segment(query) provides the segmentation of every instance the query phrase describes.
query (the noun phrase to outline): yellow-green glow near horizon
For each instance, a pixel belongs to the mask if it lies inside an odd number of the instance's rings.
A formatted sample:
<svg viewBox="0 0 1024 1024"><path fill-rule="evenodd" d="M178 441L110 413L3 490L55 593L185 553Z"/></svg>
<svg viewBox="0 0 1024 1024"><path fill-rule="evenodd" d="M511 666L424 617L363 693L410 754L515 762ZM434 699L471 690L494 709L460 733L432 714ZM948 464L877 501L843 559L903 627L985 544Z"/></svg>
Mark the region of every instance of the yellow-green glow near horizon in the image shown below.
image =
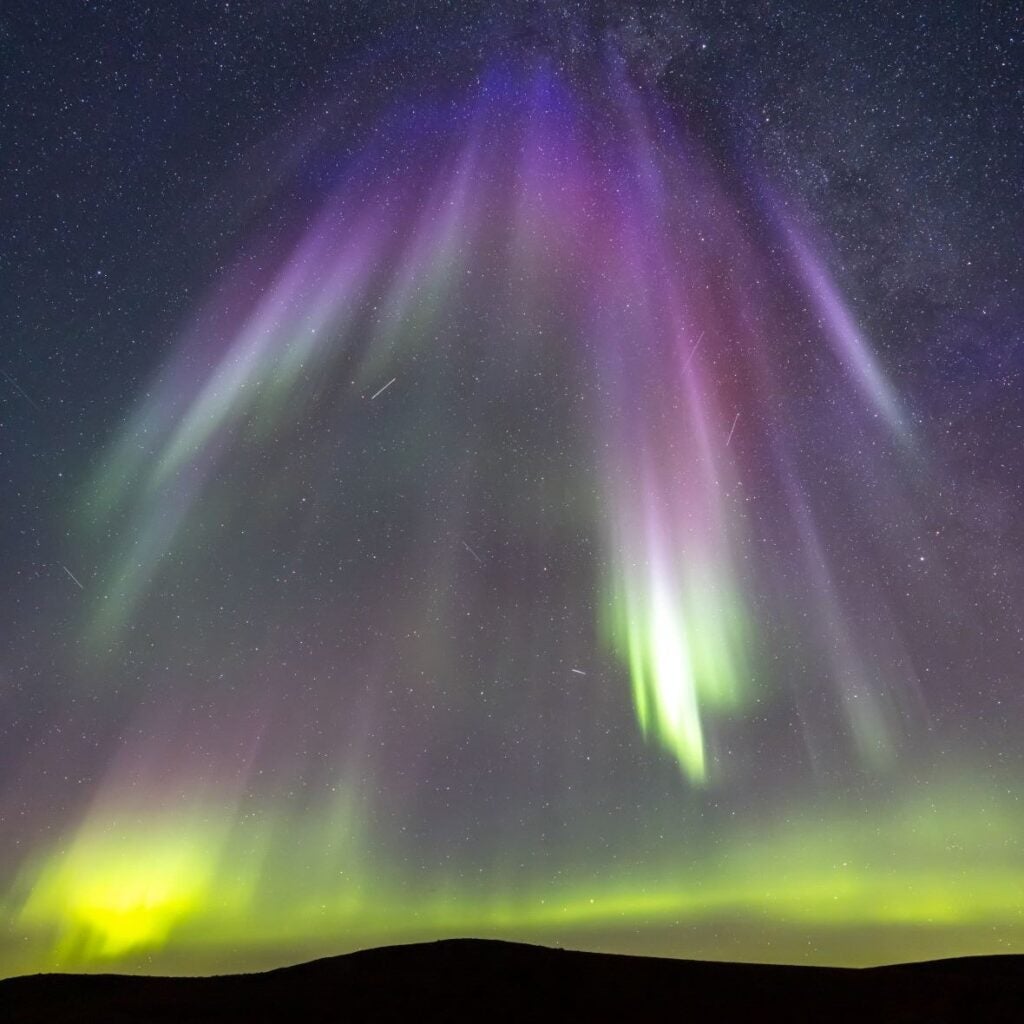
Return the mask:
<svg viewBox="0 0 1024 1024"><path fill-rule="evenodd" d="M621 929L673 927L664 955L695 955L688 929L756 922L766 938L748 951L749 959L772 960L772 936L797 927L808 937L807 962L834 962L844 934L882 933L891 926L919 929L924 955L938 933L957 951L957 935L986 925L1014 942L1024 933L1024 877L1017 854L1024 844L1024 824L1015 795L991 787L946 783L856 813L784 816L775 826L735 827L721 853L686 862L660 857L641 867L594 866L592 885L532 877L516 891L480 890L458 879L425 881L384 874L364 860L351 874L316 845L310 859L260 866L254 839L260 828L237 823L230 838L209 808L172 828L164 818L137 820L131 830L115 822L93 822L64 849L37 857L22 879L29 891L14 920L27 941L7 970L28 962L36 969L145 969L191 957L196 964L215 963L217 948L235 948L244 964L292 942L312 951L330 952L380 941L398 941L453 934L510 935L546 942L570 935L598 949ZM305 822L291 829L299 850L324 834L323 822ZM860 963L877 962L868 946L853 958Z"/></svg>
<svg viewBox="0 0 1024 1024"><path fill-rule="evenodd" d="M115 829L106 834L86 833L74 840L70 849L47 860L32 885L31 893L18 913L17 922L26 929L56 927L59 937L52 951L57 960L88 963L120 957L135 950L157 948L167 943L175 926L208 911L213 897L211 867L215 849L208 834L190 835L181 828L169 829L166 823L155 822L131 835Z"/></svg>

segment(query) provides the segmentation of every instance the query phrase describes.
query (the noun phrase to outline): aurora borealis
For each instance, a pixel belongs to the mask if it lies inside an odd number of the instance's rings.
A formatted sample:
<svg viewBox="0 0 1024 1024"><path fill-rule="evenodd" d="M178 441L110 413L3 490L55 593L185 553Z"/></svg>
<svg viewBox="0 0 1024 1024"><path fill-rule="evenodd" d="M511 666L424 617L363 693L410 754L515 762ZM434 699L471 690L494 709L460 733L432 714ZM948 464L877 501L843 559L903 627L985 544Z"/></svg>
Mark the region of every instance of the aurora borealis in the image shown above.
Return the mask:
<svg viewBox="0 0 1024 1024"><path fill-rule="evenodd" d="M850 965L1024 949L1022 690L1024 374L1020 332L1020 134L997 130L1010 120L1008 27L983 4L968 23L936 4L921 13L817 15L797 3L726 13L711 5L529 4L512 13L470 3L377 12L357 4L208 15L188 4L157 27L106 11L62 30L11 16L20 97L34 80L28 40L49 60L77 53L92 72L63 80L41 136L101 147L73 166L23 141L7 274L2 394L7 483L0 761L0 958L5 975L55 969L202 973L267 967L378 944L464 934L671 956ZM84 135L62 121L68 96L92 112ZM907 72L923 24L934 53ZM82 56L94 31L108 43L94 67Z"/></svg>

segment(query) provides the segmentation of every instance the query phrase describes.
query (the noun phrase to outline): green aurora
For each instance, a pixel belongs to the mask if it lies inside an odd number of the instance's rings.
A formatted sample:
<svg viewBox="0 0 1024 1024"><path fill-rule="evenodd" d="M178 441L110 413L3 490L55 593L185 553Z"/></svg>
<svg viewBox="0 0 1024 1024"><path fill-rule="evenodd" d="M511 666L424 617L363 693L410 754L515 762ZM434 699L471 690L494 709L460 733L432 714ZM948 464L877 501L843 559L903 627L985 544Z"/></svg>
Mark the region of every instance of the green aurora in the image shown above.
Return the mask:
<svg viewBox="0 0 1024 1024"><path fill-rule="evenodd" d="M939 394L943 414L924 412L932 356L903 357L892 325L868 309L854 264L837 256L821 217L689 118L613 45L560 61L528 46L441 87L401 89L340 142L334 122L287 135L286 153L185 314L144 374L126 375L119 400L40 527L48 538L5 607L15 643L0 676L11 735L1 787L0 974L64 971L202 974L261 969L378 945L454 936L498 937L585 949L711 959L849 965L1024 950L1024 775L1020 739L1020 601L1013 497L950 466L973 420ZM999 446L984 472L1011 463Z"/></svg>

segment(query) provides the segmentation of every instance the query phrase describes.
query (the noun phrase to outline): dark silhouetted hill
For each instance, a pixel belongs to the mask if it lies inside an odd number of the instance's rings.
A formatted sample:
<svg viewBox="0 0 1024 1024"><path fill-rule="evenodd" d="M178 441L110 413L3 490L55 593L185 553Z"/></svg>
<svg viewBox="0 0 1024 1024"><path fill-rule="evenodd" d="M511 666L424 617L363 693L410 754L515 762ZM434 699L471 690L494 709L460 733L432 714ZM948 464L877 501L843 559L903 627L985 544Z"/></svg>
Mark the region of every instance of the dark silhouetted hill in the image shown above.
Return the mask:
<svg viewBox="0 0 1024 1024"><path fill-rule="evenodd" d="M566 951L522 944L466 939L374 949L259 974L203 978L171 978L104 975L38 975L0 981L0 1020L8 1024L146 1024L226 1024L267 1022L422 1021L657 1021L924 1022L1024 1022L1024 956L979 957L862 969L758 965L676 960Z"/></svg>

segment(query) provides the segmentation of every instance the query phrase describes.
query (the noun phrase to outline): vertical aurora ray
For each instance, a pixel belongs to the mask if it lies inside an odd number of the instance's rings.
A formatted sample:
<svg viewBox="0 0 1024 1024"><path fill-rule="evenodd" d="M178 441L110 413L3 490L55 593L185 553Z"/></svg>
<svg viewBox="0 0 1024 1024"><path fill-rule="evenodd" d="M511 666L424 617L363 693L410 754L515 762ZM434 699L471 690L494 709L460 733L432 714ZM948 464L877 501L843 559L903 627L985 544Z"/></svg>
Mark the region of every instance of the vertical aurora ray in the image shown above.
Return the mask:
<svg viewBox="0 0 1024 1024"><path fill-rule="evenodd" d="M571 74L535 57L485 73L461 96L391 118L392 133L336 177L285 257L252 280L247 252L211 292L97 468L79 508L75 542L101 568L90 582L73 685L117 710L90 798L70 803L60 839L39 832L20 859L3 907L31 953L18 966L136 965L161 954L220 968L239 949L247 965L280 948L308 951L465 932L556 941L595 928L687 928L748 915L779 930L810 926L832 943L823 959L865 962L833 937L837 928L976 924L974 906L1020 930L1020 872L1005 852L1024 838L1019 817L973 765L960 789L942 775L934 803L870 788L894 766L923 706L902 601L910 586L890 574L910 536L925 537L908 481L910 415L816 250L770 201L723 172L621 62L606 56ZM818 788L831 772L864 787L863 805L821 806ZM883 462L908 515L894 526L886 495L862 485ZM826 530L822 511L841 503L855 525ZM689 947L676 935L672 952L713 956L726 946ZM877 811L879 853L866 847L862 831ZM983 808L968 830L957 818L963 800ZM871 559L849 554L861 535L870 537ZM798 777L788 804L770 786Z"/></svg>

